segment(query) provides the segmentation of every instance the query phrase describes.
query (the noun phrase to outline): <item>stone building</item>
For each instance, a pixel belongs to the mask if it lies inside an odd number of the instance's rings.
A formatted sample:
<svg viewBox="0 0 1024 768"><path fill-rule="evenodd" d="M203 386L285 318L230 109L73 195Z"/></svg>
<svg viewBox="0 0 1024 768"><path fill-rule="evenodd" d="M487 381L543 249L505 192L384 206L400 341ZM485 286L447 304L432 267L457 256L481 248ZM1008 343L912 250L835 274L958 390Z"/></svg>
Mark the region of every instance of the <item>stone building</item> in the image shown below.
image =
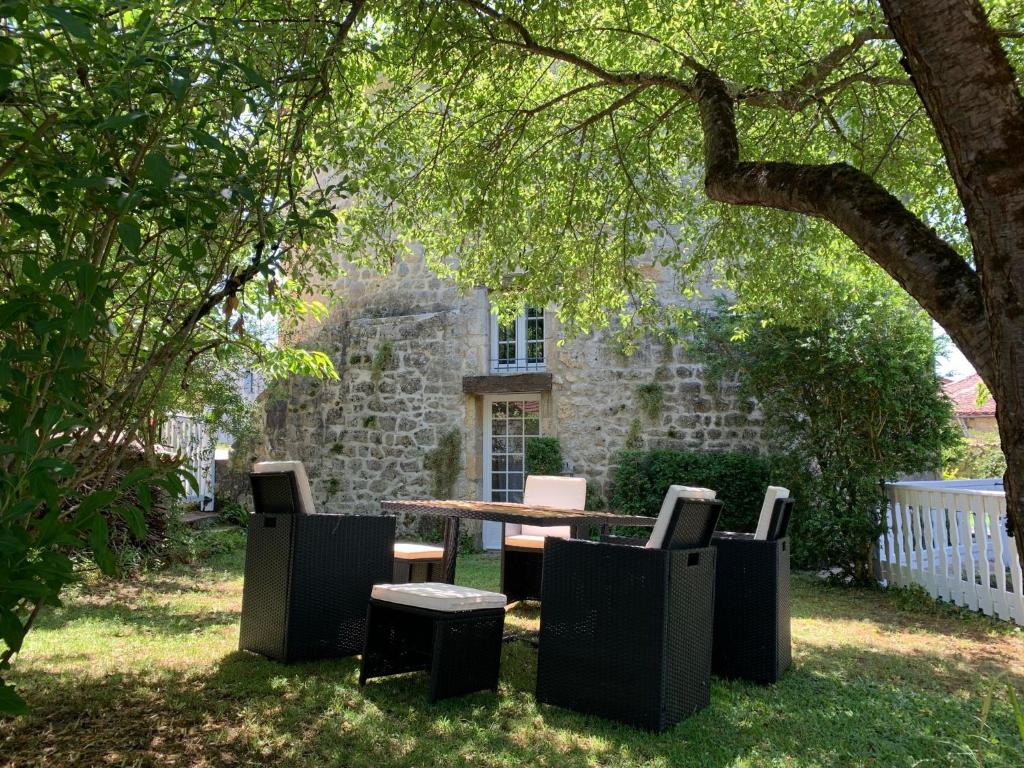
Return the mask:
<svg viewBox="0 0 1024 768"><path fill-rule="evenodd" d="M711 397L702 375L702 364L683 348L646 339L632 356L623 357L607 333L569 339L559 346L560 329L554 312L526 308L513 327L499 328L483 288L462 294L455 286L432 275L420 256L411 256L386 275L353 267L335 288L343 300L325 324L309 328L297 342L329 353L340 377L338 381L293 380L268 392L266 449L271 457L304 460L317 503L353 513L376 513L381 498L430 496L433 478L429 458L447 434L458 433L461 454L458 475L451 491L456 497L518 501L523 481L524 435L537 434L559 437L566 472L585 476L598 504L605 493L619 452L630 445L711 450L760 448L760 418L727 392ZM662 301L684 302L672 271L651 265ZM655 405L660 396L661 408L643 408L641 389ZM490 529L484 535L486 545L497 541Z"/></svg>

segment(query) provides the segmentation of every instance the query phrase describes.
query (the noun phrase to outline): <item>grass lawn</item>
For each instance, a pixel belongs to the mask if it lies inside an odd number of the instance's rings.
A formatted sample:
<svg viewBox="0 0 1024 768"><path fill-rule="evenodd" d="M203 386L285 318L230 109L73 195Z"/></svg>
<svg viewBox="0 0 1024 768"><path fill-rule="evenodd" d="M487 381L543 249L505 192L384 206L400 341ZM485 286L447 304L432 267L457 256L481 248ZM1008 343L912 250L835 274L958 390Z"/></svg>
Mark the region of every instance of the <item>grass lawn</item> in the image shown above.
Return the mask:
<svg viewBox="0 0 1024 768"><path fill-rule="evenodd" d="M48 611L30 635L12 677L33 708L32 716L0 723L0 766L373 766L973 766L1024 766L1024 751L1016 734L1001 679L1024 691L1024 634L1009 627L900 594L829 587L809 577L795 576L793 613L794 667L774 688L713 681L712 706L662 735L655 735L536 703L533 694L537 651L521 641L504 645L499 696L483 693L427 706L425 676L388 677L359 689L357 659L286 666L236 651L241 591L241 551L233 551L194 565L148 575L134 582L93 582L70 593L65 609ZM460 558L459 581L481 587L497 587L497 561L491 556L477 555ZM510 626L536 626L536 609L519 609L508 616ZM983 729L979 721L985 692L997 694Z"/></svg>

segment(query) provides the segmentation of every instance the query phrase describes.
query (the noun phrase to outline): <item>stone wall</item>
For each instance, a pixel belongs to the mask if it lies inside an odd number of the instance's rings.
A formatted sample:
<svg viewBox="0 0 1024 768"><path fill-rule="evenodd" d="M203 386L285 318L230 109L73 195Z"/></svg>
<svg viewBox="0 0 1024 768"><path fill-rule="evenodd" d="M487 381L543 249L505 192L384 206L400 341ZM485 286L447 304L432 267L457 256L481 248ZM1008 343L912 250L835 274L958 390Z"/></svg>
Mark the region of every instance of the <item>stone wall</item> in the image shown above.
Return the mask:
<svg viewBox="0 0 1024 768"><path fill-rule="evenodd" d="M273 458L299 458L306 464L316 502L329 509L353 513L376 513L381 498L429 496L432 482L424 461L444 433L457 428L463 441L463 470L454 492L458 498L479 498L482 492L483 398L462 393L462 376L487 374L490 325L487 300L483 289L462 296L454 286L434 277L415 254L384 277L368 270L352 269L335 288L344 300L325 324L307 327L299 341L328 353L339 374L339 381L294 380L271 387L266 396L266 454ZM552 312L547 314L547 369L553 376L552 391L541 396L541 430L561 438L564 459L604 497L617 454L632 440L645 447L679 447L708 450L759 449L760 418L726 389L718 400L711 396L702 378L703 366L682 348L647 340L631 358L622 356L605 333L581 337L556 346L559 330ZM654 419L642 412L637 388L654 383L660 385L664 404ZM671 273L653 268L662 300L683 300ZM403 532L417 532L412 521L403 521Z"/></svg>

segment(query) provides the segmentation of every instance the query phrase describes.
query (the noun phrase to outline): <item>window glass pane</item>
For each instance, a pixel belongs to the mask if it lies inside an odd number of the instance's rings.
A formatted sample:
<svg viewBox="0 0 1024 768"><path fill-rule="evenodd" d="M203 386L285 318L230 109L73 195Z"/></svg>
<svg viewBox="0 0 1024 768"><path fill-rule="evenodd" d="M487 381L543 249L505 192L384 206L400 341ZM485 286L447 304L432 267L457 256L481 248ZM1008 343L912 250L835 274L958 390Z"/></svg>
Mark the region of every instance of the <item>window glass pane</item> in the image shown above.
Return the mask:
<svg viewBox="0 0 1024 768"><path fill-rule="evenodd" d="M518 419L510 419L508 422L508 435L523 435L524 420L516 418Z"/></svg>
<svg viewBox="0 0 1024 768"><path fill-rule="evenodd" d="M511 454L523 454L523 437L506 437L507 445L507 452Z"/></svg>
<svg viewBox="0 0 1024 768"><path fill-rule="evenodd" d="M516 323L504 326L499 325L497 333L497 352L498 358L496 362L499 365L514 365L516 360L517 354L516 346L517 338L517 332Z"/></svg>
<svg viewBox="0 0 1024 768"><path fill-rule="evenodd" d="M492 454L504 453L508 450L507 438L503 437L492 437Z"/></svg>
<svg viewBox="0 0 1024 768"><path fill-rule="evenodd" d="M506 455L502 454L500 455L496 455L492 457L492 469L495 471L504 471L506 468L507 459Z"/></svg>
<svg viewBox="0 0 1024 768"><path fill-rule="evenodd" d="M495 419L492 423L492 435L498 436L505 435L507 431L507 422L502 419Z"/></svg>
<svg viewBox="0 0 1024 768"><path fill-rule="evenodd" d="M507 405L506 401L497 401L492 403L491 409L494 416L502 416L506 413Z"/></svg>
<svg viewBox="0 0 1024 768"><path fill-rule="evenodd" d="M517 472L521 473L523 470L523 456L508 456L508 470L511 472Z"/></svg>
<svg viewBox="0 0 1024 768"><path fill-rule="evenodd" d="M517 418L523 416L523 403L518 401L512 401L508 403L508 416L511 418Z"/></svg>
<svg viewBox="0 0 1024 768"><path fill-rule="evenodd" d="M507 501L514 503L522 503L523 495L522 491L511 491L506 494Z"/></svg>
<svg viewBox="0 0 1024 768"><path fill-rule="evenodd" d="M528 307L526 311L526 339L525 350L526 362L530 364L544 363L544 316L543 309Z"/></svg>
<svg viewBox="0 0 1024 768"><path fill-rule="evenodd" d="M507 474L508 484L507 486L510 491L516 490L521 491L523 487L523 476L520 472L516 474Z"/></svg>
<svg viewBox="0 0 1024 768"><path fill-rule="evenodd" d="M505 489L506 485L506 479L507 475L504 473L496 472L492 474L492 489L499 490Z"/></svg>
<svg viewBox="0 0 1024 768"><path fill-rule="evenodd" d="M529 416L525 419L524 426L524 434L528 436L538 436L540 433L540 426L539 417L535 416Z"/></svg>

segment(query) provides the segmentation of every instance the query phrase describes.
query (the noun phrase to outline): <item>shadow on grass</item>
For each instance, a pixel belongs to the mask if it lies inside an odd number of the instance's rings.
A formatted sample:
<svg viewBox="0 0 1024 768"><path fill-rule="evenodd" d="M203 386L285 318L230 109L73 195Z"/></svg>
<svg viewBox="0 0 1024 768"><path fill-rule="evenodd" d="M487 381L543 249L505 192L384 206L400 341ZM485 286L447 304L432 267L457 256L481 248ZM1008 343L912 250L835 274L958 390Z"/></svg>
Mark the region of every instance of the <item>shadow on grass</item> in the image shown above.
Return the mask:
<svg viewBox="0 0 1024 768"><path fill-rule="evenodd" d="M129 605L122 603L107 603L102 605L76 604L54 611L41 612L36 626L41 629L58 630L79 622L118 624L140 629L143 634L170 636L185 635L213 627L231 626L238 623L240 614L238 610L209 610L183 611L159 604Z"/></svg>
<svg viewBox="0 0 1024 768"><path fill-rule="evenodd" d="M792 617L810 619L838 619L870 622L891 630L903 630L923 627L929 631L977 641L984 641L994 635L1013 635L1017 629L1014 624L931 598L927 593L894 588L848 586L829 584L810 574L800 573L793 576L792 584L793 594Z"/></svg>
<svg viewBox="0 0 1024 768"><path fill-rule="evenodd" d="M1014 737L1008 707L999 702L990 714L986 740L978 740L979 690L944 688L943 659L925 655L911 657L847 649L803 649L801 665L772 687L713 681L712 706L661 735L535 703L536 651L521 642L504 645L499 695L481 693L428 705L426 676L414 674L375 680L362 689L357 685L358 661L351 659L286 666L244 653L231 653L213 667L188 671L118 674L103 677L49 676L29 671L15 678L33 708L33 715L0 727L0 752L13 765L245 765L386 767L391 766L629 766L654 765L723 767L740 765L855 766L966 765L961 747L982 748L986 767L1024 765L1024 752Z"/></svg>

